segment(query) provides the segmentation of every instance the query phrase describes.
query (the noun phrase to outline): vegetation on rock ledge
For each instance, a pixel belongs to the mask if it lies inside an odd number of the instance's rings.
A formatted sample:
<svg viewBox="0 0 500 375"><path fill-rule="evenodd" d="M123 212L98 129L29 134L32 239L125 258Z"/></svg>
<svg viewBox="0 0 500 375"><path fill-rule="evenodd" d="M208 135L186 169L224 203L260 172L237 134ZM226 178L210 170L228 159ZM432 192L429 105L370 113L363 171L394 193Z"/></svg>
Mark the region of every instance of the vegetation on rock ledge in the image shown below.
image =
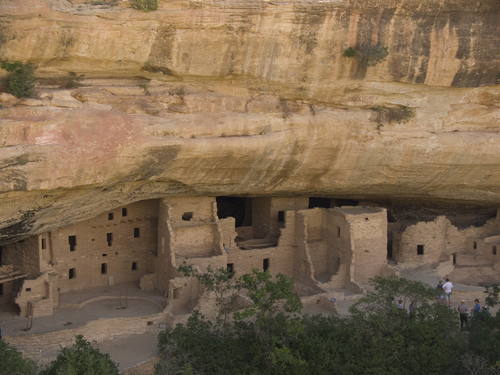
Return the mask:
<svg viewBox="0 0 500 375"><path fill-rule="evenodd" d="M130 5L131 3L132 8L139 10L146 11L150 11L157 10L158 8L158 0L130 0Z"/></svg>
<svg viewBox="0 0 500 375"><path fill-rule="evenodd" d="M35 66L31 64L24 64L17 61L15 62L0 62L0 68L1 68L11 73L7 78L7 92L19 98L31 97L34 95L35 79L34 74Z"/></svg>

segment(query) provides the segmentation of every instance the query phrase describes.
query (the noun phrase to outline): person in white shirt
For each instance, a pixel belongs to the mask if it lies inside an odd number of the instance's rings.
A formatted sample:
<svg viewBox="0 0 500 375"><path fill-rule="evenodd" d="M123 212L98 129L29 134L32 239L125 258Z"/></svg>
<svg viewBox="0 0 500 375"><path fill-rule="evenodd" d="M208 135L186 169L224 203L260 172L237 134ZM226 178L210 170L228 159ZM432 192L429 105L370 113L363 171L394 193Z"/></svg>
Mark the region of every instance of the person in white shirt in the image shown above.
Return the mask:
<svg viewBox="0 0 500 375"><path fill-rule="evenodd" d="M449 307L451 304L451 297L453 286L453 285L449 279L447 277L445 282L442 287Z"/></svg>

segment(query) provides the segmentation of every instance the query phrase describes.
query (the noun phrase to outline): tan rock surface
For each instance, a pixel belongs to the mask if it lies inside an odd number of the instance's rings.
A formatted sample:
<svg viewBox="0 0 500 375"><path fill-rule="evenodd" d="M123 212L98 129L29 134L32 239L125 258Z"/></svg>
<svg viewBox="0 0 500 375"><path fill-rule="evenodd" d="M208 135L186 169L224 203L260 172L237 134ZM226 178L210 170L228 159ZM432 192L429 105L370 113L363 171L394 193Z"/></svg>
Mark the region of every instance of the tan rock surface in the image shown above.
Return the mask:
<svg viewBox="0 0 500 375"><path fill-rule="evenodd" d="M174 195L220 195L237 194L330 195L369 199L403 199L488 204L500 203L500 87L498 81L500 50L499 2L484 0L479 5L459 0L435 1L279 1L161 1L161 10L145 13L130 9L125 1L113 6L97 6L88 1L50 0L24 1L0 0L0 59L37 62L39 77L45 78L38 89L39 98L16 101L3 99L0 114L0 242L13 236L39 232L95 216L98 212L137 200ZM370 66L342 55L347 46L387 45L390 55L378 65ZM60 90L50 81L71 71L86 75L79 88ZM416 115L400 117L407 110Z"/></svg>

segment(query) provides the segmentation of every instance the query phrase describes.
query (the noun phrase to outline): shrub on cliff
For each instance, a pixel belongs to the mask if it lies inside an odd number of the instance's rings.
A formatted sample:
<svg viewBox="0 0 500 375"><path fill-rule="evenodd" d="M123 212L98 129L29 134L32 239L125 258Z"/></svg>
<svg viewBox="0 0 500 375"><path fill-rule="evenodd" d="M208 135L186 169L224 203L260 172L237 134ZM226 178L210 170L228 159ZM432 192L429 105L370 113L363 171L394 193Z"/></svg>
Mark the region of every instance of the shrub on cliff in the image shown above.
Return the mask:
<svg viewBox="0 0 500 375"><path fill-rule="evenodd" d="M0 62L0 68L6 70L11 73L7 78L7 92L19 98L30 97L34 95L35 78L34 75L35 67L31 64L24 64L20 62L15 62L11 63L7 62Z"/></svg>
<svg viewBox="0 0 500 375"><path fill-rule="evenodd" d="M95 348L80 335L76 337L76 341L73 346L62 349L58 356L40 375L119 375L118 365L110 359L109 354L104 354Z"/></svg>
<svg viewBox="0 0 500 375"><path fill-rule="evenodd" d="M158 8L158 0L130 0L130 1L132 8L144 11L150 11L157 10Z"/></svg>
<svg viewBox="0 0 500 375"><path fill-rule="evenodd" d="M373 66L383 61L388 55L388 48L378 44L373 46L365 46L356 48L350 47L344 50L343 55L344 57L353 58L358 58L360 62L369 66Z"/></svg>
<svg viewBox="0 0 500 375"><path fill-rule="evenodd" d="M0 375L32 375L36 374L36 367L34 363L30 360L23 358L21 354L17 350L0 339Z"/></svg>

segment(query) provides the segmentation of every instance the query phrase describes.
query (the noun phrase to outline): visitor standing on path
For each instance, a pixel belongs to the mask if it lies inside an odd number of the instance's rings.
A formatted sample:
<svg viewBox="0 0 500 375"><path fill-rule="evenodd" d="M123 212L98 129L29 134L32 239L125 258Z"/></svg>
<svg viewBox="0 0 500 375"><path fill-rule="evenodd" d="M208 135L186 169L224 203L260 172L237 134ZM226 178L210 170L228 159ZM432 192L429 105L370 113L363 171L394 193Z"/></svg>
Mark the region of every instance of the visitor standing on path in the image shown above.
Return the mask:
<svg viewBox="0 0 500 375"><path fill-rule="evenodd" d="M468 318L468 309L466 305L464 300L463 299L457 309L459 313L460 319L460 328L463 329L467 326Z"/></svg>
<svg viewBox="0 0 500 375"><path fill-rule="evenodd" d="M480 312L482 307L479 301L479 299L475 299L474 301L474 305L472 310L473 316L477 317Z"/></svg>
<svg viewBox="0 0 500 375"><path fill-rule="evenodd" d="M453 286L453 285L449 279L447 278L446 277L446 281L443 285L442 288L444 292L446 300L447 300L448 306L451 306L451 297Z"/></svg>

